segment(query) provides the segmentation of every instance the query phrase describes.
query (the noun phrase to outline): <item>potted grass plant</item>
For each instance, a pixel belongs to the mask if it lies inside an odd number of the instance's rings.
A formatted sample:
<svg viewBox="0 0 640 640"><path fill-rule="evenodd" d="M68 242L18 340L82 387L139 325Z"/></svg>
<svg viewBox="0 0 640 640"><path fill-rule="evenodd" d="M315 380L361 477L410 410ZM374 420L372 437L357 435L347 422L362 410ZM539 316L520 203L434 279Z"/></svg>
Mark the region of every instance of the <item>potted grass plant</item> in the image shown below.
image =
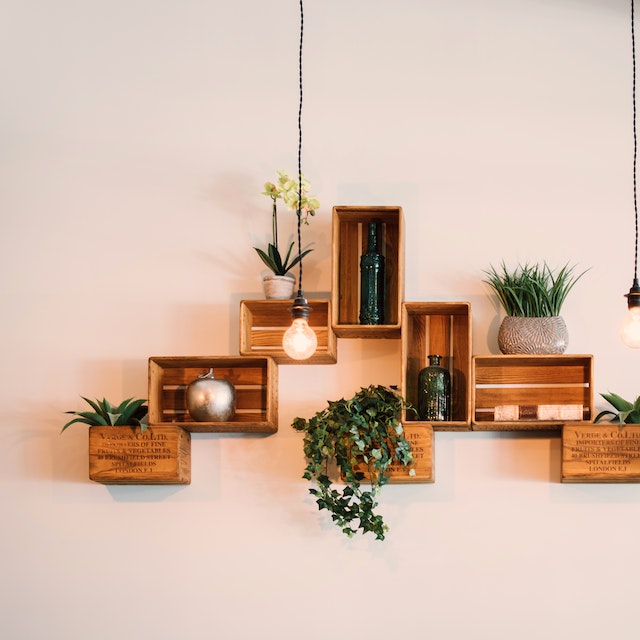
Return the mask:
<svg viewBox="0 0 640 640"><path fill-rule="evenodd" d="M384 540L388 528L382 517L375 512L382 486L388 482L388 471L393 462L407 469L407 476L416 474L413 468L409 468L413 460L411 447L399 418L403 409L416 410L394 390L381 386L372 385L362 389L351 398L330 402L327 407L308 419L296 417L291 426L304 434L304 451L307 462L303 477L315 484L309 491L315 498L318 508L329 512L334 523L349 537L360 531L364 534L370 532L379 540ZM335 462L344 485L341 491L335 488L330 477L329 467ZM370 489L362 489L362 482L370 483Z"/></svg>
<svg viewBox="0 0 640 640"><path fill-rule="evenodd" d="M279 169L277 183L265 182L263 194L272 200L271 216L272 230L272 240L267 246L266 251L258 247L253 248L269 271L263 278L263 285L266 299L287 299L292 297L295 284L295 278L291 271L313 249L308 249L292 256L294 241L290 243L284 257L280 251L278 236L278 220L277 201L282 200L285 206L290 210L298 212L298 203L300 199L300 214L302 223L309 224L308 220L309 216L313 216L320 205L315 197L308 195L311 183L302 175L300 188L297 181L288 173Z"/></svg>
<svg viewBox="0 0 640 640"><path fill-rule="evenodd" d="M492 266L485 272L485 281L495 293L500 304L506 313L499 328L498 341L500 351L505 354L563 354L568 346L568 332L566 324L561 314L562 307L570 291L585 272L576 275L574 266L566 264L559 270L553 270L545 262L541 264L519 264L513 269L508 269L503 262L498 270Z"/></svg>

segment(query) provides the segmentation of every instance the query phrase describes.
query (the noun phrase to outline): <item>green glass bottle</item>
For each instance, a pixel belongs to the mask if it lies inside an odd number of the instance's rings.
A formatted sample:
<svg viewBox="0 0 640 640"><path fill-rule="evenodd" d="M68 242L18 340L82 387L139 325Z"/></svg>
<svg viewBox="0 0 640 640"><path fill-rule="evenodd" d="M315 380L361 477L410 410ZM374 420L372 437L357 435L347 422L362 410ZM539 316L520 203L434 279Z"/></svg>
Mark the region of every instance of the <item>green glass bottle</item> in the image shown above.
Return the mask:
<svg viewBox="0 0 640 640"><path fill-rule="evenodd" d="M359 319L361 324L377 325L384 324L384 283L385 279L384 268L384 256L378 251L378 224L371 221L368 225L368 243L366 252L360 258L360 308Z"/></svg>
<svg viewBox="0 0 640 640"><path fill-rule="evenodd" d="M440 365L441 355L428 355L429 365L420 371L418 377L418 411L421 421L451 421L450 397L451 393L451 383L450 372Z"/></svg>

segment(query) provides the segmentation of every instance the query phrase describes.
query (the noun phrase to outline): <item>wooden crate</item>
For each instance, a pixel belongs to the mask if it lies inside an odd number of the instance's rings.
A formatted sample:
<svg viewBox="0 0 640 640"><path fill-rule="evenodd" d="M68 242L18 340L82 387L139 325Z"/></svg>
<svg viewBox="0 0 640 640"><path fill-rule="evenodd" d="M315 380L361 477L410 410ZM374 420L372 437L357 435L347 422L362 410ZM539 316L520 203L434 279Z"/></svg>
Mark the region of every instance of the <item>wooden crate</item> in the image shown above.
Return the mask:
<svg viewBox="0 0 640 640"><path fill-rule="evenodd" d="M143 433L139 427L121 426L94 426L89 428L89 477L93 481L105 484L165 485L174 484L190 484L191 476L191 440L189 432L179 426L148 427Z"/></svg>
<svg viewBox="0 0 640 640"><path fill-rule="evenodd" d="M425 483L431 483L435 482L434 462L433 429L431 425L423 423L405 423L403 425L406 437L411 444L414 461L410 468L414 470L415 476L408 475L407 469L398 463L391 466L389 476L389 483L394 484Z"/></svg>
<svg viewBox="0 0 640 640"><path fill-rule="evenodd" d="M640 425L633 425L578 423L565 424L562 430L562 462L561 481L567 483L640 483Z"/></svg>
<svg viewBox="0 0 640 640"><path fill-rule="evenodd" d="M388 483L393 484L429 483L435 482L434 463L433 428L427 423L403 423L406 438L411 444L414 461L408 468L399 463L392 464L388 472ZM362 463L355 469L365 474L365 479L369 477L366 464ZM411 469L416 473L412 476L408 474ZM344 481L344 477L340 478Z"/></svg>
<svg viewBox="0 0 640 640"><path fill-rule="evenodd" d="M195 357L149 357L149 425L164 425L177 424L192 432L240 432L275 433L278 427L277 408L277 365L273 359L267 356L243 357L217 356L199 356ZM214 377L228 379L236 388L236 411L231 420L224 422L197 422L192 419L186 408L186 387L201 374L206 372L213 367Z"/></svg>
<svg viewBox="0 0 640 640"><path fill-rule="evenodd" d="M566 422L592 421L593 417L593 355L495 355L491 356L474 356L472 368L473 406L472 429L490 431L548 430L560 430ZM544 413L551 417L543 419L536 417ZM508 416L517 412L518 418Z"/></svg>
<svg viewBox="0 0 640 640"><path fill-rule="evenodd" d="M441 363L451 374L451 421L430 423L436 431L453 430L471 430L471 386L472 332L471 307L468 302L405 302L402 306L401 350L402 364L401 393L414 407L418 408L418 376L421 370L429 364L428 355L435 354L443 356ZM412 411L406 411L405 421L420 421Z"/></svg>
<svg viewBox="0 0 640 640"><path fill-rule="evenodd" d="M401 306L404 295L404 233L402 209L397 207L334 206L332 216L332 325L337 336L345 338L396 338L400 337ZM359 323L360 297L360 257L366 249L368 222L377 221L382 223L381 253L385 256L385 325L363 325Z"/></svg>
<svg viewBox="0 0 640 640"><path fill-rule="evenodd" d="M337 360L337 339L331 325L331 302L327 299L313 299L307 301L312 308L308 321L309 325L317 335L318 343L316 352L308 360L295 360L286 355L282 347L283 335L292 322L290 311L292 300L242 300L240 304L240 354L244 356L263 355L270 356L279 364L334 364Z"/></svg>

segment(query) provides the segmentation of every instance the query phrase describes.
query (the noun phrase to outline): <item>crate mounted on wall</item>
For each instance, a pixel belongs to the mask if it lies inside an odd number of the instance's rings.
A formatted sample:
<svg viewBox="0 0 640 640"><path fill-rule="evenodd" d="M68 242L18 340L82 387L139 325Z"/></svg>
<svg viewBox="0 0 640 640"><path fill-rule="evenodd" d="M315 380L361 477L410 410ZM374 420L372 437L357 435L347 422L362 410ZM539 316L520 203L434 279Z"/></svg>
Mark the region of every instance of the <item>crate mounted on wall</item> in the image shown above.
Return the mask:
<svg viewBox="0 0 640 640"><path fill-rule="evenodd" d="M192 432L238 432L275 433L278 428L277 393L277 363L269 356L242 357L220 356L173 357L149 357L149 412L148 416L149 426L178 425ZM186 395L187 385L212 368L214 377L227 379L234 385L236 393L236 411L231 419L225 422L199 422L194 420L187 410Z"/></svg>
<svg viewBox="0 0 640 640"><path fill-rule="evenodd" d="M428 355L442 355L442 365L449 371L451 378L451 421L430 423L435 431L454 430L469 430L471 422L471 388L472 332L471 307L468 302L405 302L402 306L402 328L401 332L402 356L402 394L414 407L418 408L418 376L421 370L429 364ZM418 421L419 419L413 412L407 411L406 421Z"/></svg>
<svg viewBox="0 0 640 640"><path fill-rule="evenodd" d="M473 413L472 430L497 431L546 430L560 430L566 422L593 421L593 355L494 355L494 356L473 356Z"/></svg>
<svg viewBox="0 0 640 640"><path fill-rule="evenodd" d="M271 357L279 364L335 364L337 360L337 338L331 326L331 302L327 299L311 299L307 301L312 309L308 319L309 326L316 332L318 343L316 351L311 357L305 360L294 360L285 353L282 345L283 335L292 323L291 311L292 300L242 300L240 304L240 354L244 356L266 355Z"/></svg>
<svg viewBox="0 0 640 640"><path fill-rule="evenodd" d="M191 437L189 432L180 426L171 426L149 427L143 432L139 426L93 426L89 428L89 476L92 481L104 484L157 485L191 484Z"/></svg>
<svg viewBox="0 0 640 640"><path fill-rule="evenodd" d="M402 209L398 207L334 206L332 216L332 325L337 336L345 338L400 338L401 308L404 295L404 233ZM385 281L384 324L376 325L359 324L360 302L360 259L367 246L367 227L370 222L378 222L381 230L380 250L385 259Z"/></svg>
<svg viewBox="0 0 640 640"><path fill-rule="evenodd" d="M387 471L387 481L391 484L435 483L434 432L431 424L414 422L409 424L405 423L404 428L405 436L411 445L413 462L407 467L397 462L391 465ZM361 462L357 466L357 470L364 474L365 481L370 478L367 465ZM344 475L340 478L344 482Z"/></svg>

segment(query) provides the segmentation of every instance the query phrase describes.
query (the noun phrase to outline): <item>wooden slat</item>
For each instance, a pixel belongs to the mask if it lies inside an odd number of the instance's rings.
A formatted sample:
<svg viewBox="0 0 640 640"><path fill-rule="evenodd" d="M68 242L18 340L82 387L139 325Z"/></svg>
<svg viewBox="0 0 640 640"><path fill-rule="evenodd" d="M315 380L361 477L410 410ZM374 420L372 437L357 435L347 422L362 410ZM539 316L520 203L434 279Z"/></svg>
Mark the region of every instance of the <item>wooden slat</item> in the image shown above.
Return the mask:
<svg viewBox="0 0 640 640"><path fill-rule="evenodd" d="M265 348L276 351L282 351L282 346L283 336L286 330L285 328L269 329L253 328L250 333L250 337L251 351L258 351ZM325 326L313 329L317 337L318 343L317 352L327 351L327 343L328 331ZM291 318L289 318L289 323L291 322Z"/></svg>
<svg viewBox="0 0 640 640"><path fill-rule="evenodd" d="M256 421L260 422L264 422L266 418L265 412L250 411L245 413L238 412L234 415L233 420L215 423L207 421L194 421L186 410L179 410L174 412L170 410L165 410L162 415L163 423L171 424L176 423L193 423L193 430L197 429L198 425L204 426L216 424L222 426L232 427L238 423L247 423Z"/></svg>
<svg viewBox="0 0 640 640"><path fill-rule="evenodd" d="M357 249L359 237L359 225L355 222L340 222L336 261L338 271L339 293L337 300L338 319L336 324L357 324L359 320L359 261L360 253Z"/></svg>
<svg viewBox="0 0 640 640"><path fill-rule="evenodd" d="M385 324L395 325L401 321L399 316L404 288L400 288L400 281L403 271L401 266L401 262L403 254L401 245L402 237L399 226L401 222L398 218L397 220L387 222L384 226L385 254Z"/></svg>
<svg viewBox="0 0 640 640"><path fill-rule="evenodd" d="M226 379L236 386L241 385L265 385L267 381L266 378L266 373L265 369L248 366L243 366L241 364L236 368L213 366L213 373L215 378ZM181 385L188 384L196 379L202 374L207 372L211 368L205 365L201 367L192 367L182 368L172 367L164 369L163 382L163 386L170 385Z"/></svg>
<svg viewBox="0 0 640 640"><path fill-rule="evenodd" d="M490 408L502 405L517 405L566 404L581 404L585 406L589 406L589 389L585 387L561 387L509 388L476 388L475 403L475 408Z"/></svg>
<svg viewBox="0 0 640 640"><path fill-rule="evenodd" d="M236 410L251 409L262 409L266 404L266 387L240 388L236 387ZM186 385L181 385L176 388L172 387L170 388L164 387L162 390L162 405L163 411L174 410L186 410Z"/></svg>
<svg viewBox="0 0 640 640"><path fill-rule="evenodd" d="M245 302L244 308L247 310L248 325L251 327L288 327L291 323L291 313L290 309L293 301L289 300L285 301L273 300L253 300ZM308 321L309 325L313 327L325 327L329 324L328 311L328 301L319 301L310 300L309 303L312 308Z"/></svg>

